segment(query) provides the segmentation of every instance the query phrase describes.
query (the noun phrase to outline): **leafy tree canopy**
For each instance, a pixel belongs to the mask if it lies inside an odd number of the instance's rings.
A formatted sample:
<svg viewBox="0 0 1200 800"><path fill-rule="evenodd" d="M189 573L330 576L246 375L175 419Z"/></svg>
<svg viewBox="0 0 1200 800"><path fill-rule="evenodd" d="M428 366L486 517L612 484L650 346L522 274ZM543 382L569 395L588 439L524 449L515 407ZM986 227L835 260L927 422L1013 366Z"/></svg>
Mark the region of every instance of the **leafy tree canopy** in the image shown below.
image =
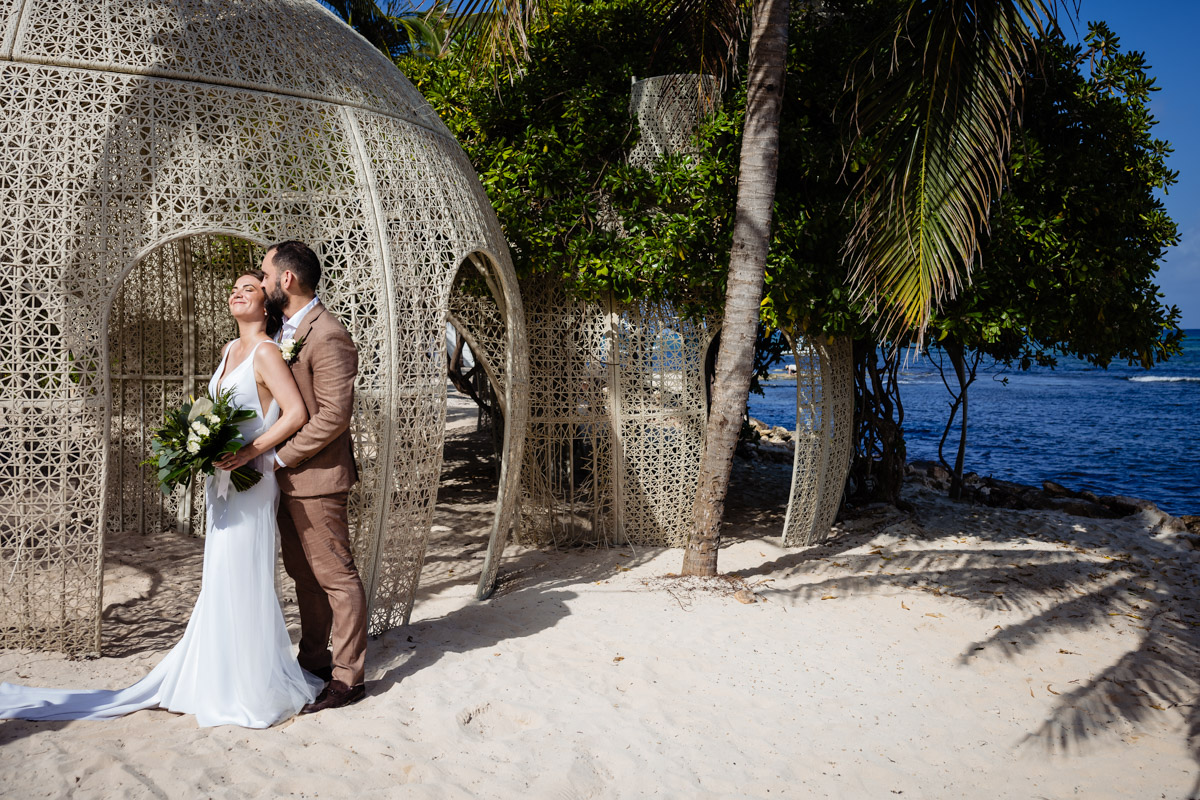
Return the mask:
<svg viewBox="0 0 1200 800"><path fill-rule="evenodd" d="M1060 36L1040 42L1043 79L1029 84L1020 133L1013 149L1010 182L993 218L972 285L934 317L934 338L966 346L1009 364L1052 363L1055 353L1070 354L1103 367L1116 357L1148 367L1180 350L1179 309L1165 306L1153 278L1166 249L1178 241L1178 232L1159 197L1178 177L1165 163L1171 146L1151 134L1155 121L1149 109L1150 93L1157 90L1141 53L1121 53L1118 38L1102 23L1092 23L1083 46L1068 46Z"/></svg>
<svg viewBox="0 0 1200 800"><path fill-rule="evenodd" d="M399 64L441 115L471 159L501 220L519 275L555 274L581 297L612 290L619 300L662 296L695 314L719 312L729 256L745 90L730 88L717 115L698 131L701 156L665 158L652 173L625 163L638 134L629 114L630 81L645 76L660 22L639 0L554 4L529 35L530 61L515 75L506 67L476 68L466 52L452 50L441 59L401 58ZM1148 364L1175 351L1178 313L1163 306L1152 280L1159 259L1178 234L1156 195L1176 179L1164 162L1170 146L1153 138L1147 101L1154 86L1140 54L1121 53L1116 38L1103 25L1091 27L1085 47L1067 46L1060 36L1039 43L1040 79L1029 81L1005 194L994 208L974 281L933 320L933 339L951 337L1001 360L1026 365L1066 352L1104 364L1116 356ZM847 73L864 46L892 23L899 1L826 0L818 13L799 3L792 14L777 196L762 318L770 326L802 335L845 333L869 339L869 324L847 290L843 253L856 209L850 201L853 176L873 154L873 141L856 141L844 124ZM654 73L689 70L690 62L683 47L655 55Z"/></svg>
<svg viewBox="0 0 1200 800"><path fill-rule="evenodd" d="M863 320L862 304L853 302L847 284L843 256L852 225L851 182L869 154L865 145L851 149L852 133L845 125L846 75L867 42L877 39L893 20L899 3L889 0L865 4L854 0L827 0L819 14L798 3L792 16L785 104L781 124L781 147L773 242L768 264L764 319L773 326L804 337L846 333L869 339L869 320Z"/></svg>
<svg viewBox="0 0 1200 800"><path fill-rule="evenodd" d="M455 51L438 60L402 59L400 65L439 113L468 154L498 214L519 275L539 273L559 276L581 297L612 290L618 298L669 297L686 310L705 312L719 304L728 257L735 187L737 133L736 98L699 132L706 143L701 158L667 158L651 173L625 163L638 132L629 112L631 80L643 76L657 32L655 21L640 3L628 0L589 3L560 3L541 15L529 39L530 62L515 76L502 67L473 69L468 54ZM683 63L678 52L659 52L655 68L667 72Z"/></svg>

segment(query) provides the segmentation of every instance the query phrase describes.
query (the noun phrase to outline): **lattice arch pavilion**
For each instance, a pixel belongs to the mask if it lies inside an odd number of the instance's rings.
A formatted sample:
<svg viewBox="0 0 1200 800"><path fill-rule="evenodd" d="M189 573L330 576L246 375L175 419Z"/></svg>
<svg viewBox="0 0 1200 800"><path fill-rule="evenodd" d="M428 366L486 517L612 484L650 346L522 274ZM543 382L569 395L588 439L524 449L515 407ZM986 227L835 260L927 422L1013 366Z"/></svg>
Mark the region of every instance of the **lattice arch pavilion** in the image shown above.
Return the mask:
<svg viewBox="0 0 1200 800"><path fill-rule="evenodd" d="M161 418L162 409L203 385L233 328L225 312L225 286L271 242L294 237L314 245L327 271L319 294L349 328L361 351L353 432L362 478L351 499L354 546L370 601L373 633L404 622L412 606L440 472L445 414L445 328L452 280L465 263L485 278L500 316L496 359L503 360L507 462L519 463L527 406L522 306L504 240L491 207L465 156L428 104L389 61L313 0L105 0L0 0L0 142L6 157L0 192L0 645L56 649L75 654L98 652L104 538L117 529L198 524L198 503L181 493L160 501L137 463L144 455L144 430ZM503 476L493 543L480 585L494 581L500 536L514 524L517 470Z"/></svg>
<svg viewBox="0 0 1200 800"><path fill-rule="evenodd" d="M525 544L558 546L585 543L680 546L686 542L704 441L707 406L704 363L718 325L716 319L687 320L667 302L618 303L608 296L586 301L571 297L560 282L541 274L522 281L529 359L529 421L520 468L521 512L516 537ZM649 78L632 84L630 112L638 121L641 136L628 158L634 164L650 168L662 155L693 152L691 136L699 122L713 111L719 98L719 83L711 76L679 74ZM490 298L478 292L456 292L451 298L452 318L494 384L504 373L496 365L498 311Z"/></svg>
<svg viewBox="0 0 1200 800"><path fill-rule="evenodd" d="M794 436L793 474L783 532L784 546L806 546L820 543L827 538L840 506L849 472L853 447L854 384L851 341L848 336L833 337L788 337L796 365L796 426Z"/></svg>

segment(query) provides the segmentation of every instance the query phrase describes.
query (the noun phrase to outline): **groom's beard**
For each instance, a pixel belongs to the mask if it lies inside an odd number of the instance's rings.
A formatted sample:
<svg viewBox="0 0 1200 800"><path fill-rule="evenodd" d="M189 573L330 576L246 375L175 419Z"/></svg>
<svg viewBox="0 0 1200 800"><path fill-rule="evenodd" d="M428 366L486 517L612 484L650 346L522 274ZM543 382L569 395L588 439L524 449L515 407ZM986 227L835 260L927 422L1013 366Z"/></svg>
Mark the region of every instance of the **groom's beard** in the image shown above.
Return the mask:
<svg viewBox="0 0 1200 800"><path fill-rule="evenodd" d="M285 309L289 298L280 286L276 285L273 290L267 293L266 300L266 304L268 311L282 318L284 307Z"/></svg>

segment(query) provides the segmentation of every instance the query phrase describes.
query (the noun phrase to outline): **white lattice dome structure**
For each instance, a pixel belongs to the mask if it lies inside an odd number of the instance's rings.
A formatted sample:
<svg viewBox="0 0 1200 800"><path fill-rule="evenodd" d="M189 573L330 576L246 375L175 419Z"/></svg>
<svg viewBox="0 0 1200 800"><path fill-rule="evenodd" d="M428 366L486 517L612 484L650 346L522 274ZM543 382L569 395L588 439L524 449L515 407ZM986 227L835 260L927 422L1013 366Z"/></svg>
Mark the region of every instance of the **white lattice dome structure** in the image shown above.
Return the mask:
<svg viewBox="0 0 1200 800"><path fill-rule="evenodd" d="M272 242L295 237L314 245L326 268L319 295L350 329L361 352L353 432L362 478L351 499L355 554L368 589L373 633L402 623L411 608L435 500L442 453L445 406L445 329L451 285L460 267L486 280L503 321L507 461L519 464L526 406L521 305L504 238L470 163L427 103L391 63L313 0L0 0L0 144L6 157L0 176L0 644L87 653L99 650L104 540L114 532L199 524L195 491L161 498L144 467L146 430L159 422L163 410L203 387L225 341L235 333L225 310L225 287ZM517 470L503 475L493 542L514 522ZM493 548L480 585L494 582L497 554Z"/></svg>

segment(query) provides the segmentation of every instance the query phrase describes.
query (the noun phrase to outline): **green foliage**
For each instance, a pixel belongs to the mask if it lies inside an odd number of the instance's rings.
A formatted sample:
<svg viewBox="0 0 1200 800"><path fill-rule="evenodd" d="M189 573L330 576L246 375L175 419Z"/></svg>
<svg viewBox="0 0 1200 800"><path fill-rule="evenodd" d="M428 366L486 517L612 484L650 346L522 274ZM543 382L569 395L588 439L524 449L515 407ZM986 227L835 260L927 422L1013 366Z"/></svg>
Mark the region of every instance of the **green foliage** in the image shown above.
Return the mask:
<svg viewBox="0 0 1200 800"><path fill-rule="evenodd" d="M680 157L664 160L653 173L627 165L625 159L638 134L629 112L630 83L645 67L657 28L640 4L626 0L585 4L561 3L544 10L528 42L530 61L509 81L505 66L474 70L467 53L454 51L437 60L402 59L398 64L437 110L467 152L499 216L519 275L540 273L559 276L582 297L612 290L621 301L639 297L669 297L686 310L707 310L719 304L728 258L735 192L736 136L740 117L725 109L700 132L706 154L697 160ZM670 52L658 56L657 64L682 63Z"/></svg>
<svg viewBox="0 0 1200 800"><path fill-rule="evenodd" d="M846 279L842 253L853 222L848 212L850 189L845 170L848 155L865 153L865 148L851 149L851 135L839 122L838 108L844 103L846 73L861 50L863 40L875 38L892 20L895 2L864 4L850 0L828 0L822 13L814 13L804 4L795 4L790 27L788 72L781 126L781 146L773 236L766 277L764 320L774 327L808 337L833 334L869 335L869 329L862 323L861 304L853 303ZM849 171L857 171L862 159L849 158Z"/></svg>
<svg viewBox="0 0 1200 800"><path fill-rule="evenodd" d="M425 3L406 0L321 0L322 4L332 11L381 52L392 58L408 55L430 55L440 49L446 35L445 24L449 5L441 0L433 0L426 9Z"/></svg>
<svg viewBox="0 0 1200 800"><path fill-rule="evenodd" d="M509 82L507 66L477 70L465 53L452 51L440 59L401 58L400 65L443 117L470 157L501 220L519 275L554 274L585 298L610 290L620 299L667 297L689 313L719 313L731 243L745 89L729 90L718 115L697 134L703 156L665 158L652 174L624 161L638 134L628 110L630 79L643 74L659 28L651 12L634 0L587 3L560 2L547 7L528 39L530 61ZM1163 163L1169 148L1149 134L1153 121L1144 102L1154 88L1139 54L1122 54L1107 29L1095 28L1086 49L1066 47L1060 37L1042 42L1039 63L1045 79L1026 76L1027 93L1006 193L993 210L973 284L934 319L934 338L953 337L998 359L1027 365L1065 351L1103 364L1116 356L1149 363L1173 352L1177 313L1163 308L1151 279L1158 259L1177 234L1154 193L1175 180ZM820 14L799 3L793 11L776 203L762 317L768 327L802 335L871 334L846 284L842 258L856 208L850 203L854 175L878 153L878 142L856 136L844 126L846 76L867 41L880 41L905 1L827 0ZM666 50L655 56L656 72L688 69L683 52Z"/></svg>
<svg viewBox="0 0 1200 800"><path fill-rule="evenodd" d="M934 338L958 343L1009 364L1053 363L1054 353L1070 354L1104 367L1115 357L1147 367L1179 351L1178 309L1164 306L1153 278L1165 250L1178 241L1177 230L1158 197L1178 176L1165 165L1170 146L1151 134L1155 121L1147 105L1155 88L1141 53L1121 53L1118 40L1103 23L1090 25L1085 47L1066 45L1060 36L1040 42L1043 79L1031 84L1024 109L1022 131L1013 151L1011 180L992 222L992 234L985 242L973 285L933 319Z"/></svg>
<svg viewBox="0 0 1200 800"><path fill-rule="evenodd" d="M611 290L620 299L659 297L670 299L687 314L720 313L731 246L745 85L727 90L720 111L696 133L701 156L664 158L651 174L624 161L639 134L628 110L631 78L644 76L660 26L654 13L635 0L613 0L591 4L557 3L541 14L528 39L530 61L511 79L507 65L478 69L471 50L452 51L439 60L401 59L399 65L434 106L467 152L499 216L519 275L550 274L565 278L570 289L587 298ZM845 137L833 114L844 93L845 74L868 25L880 30L892 17L895 5L830 0L821 15L798 3L793 14L777 193L762 319L772 328L814 335L859 331L859 315L845 287L840 254L850 226L844 208L849 193L842 175ZM694 70L685 49L663 47L653 56L654 73Z"/></svg>

